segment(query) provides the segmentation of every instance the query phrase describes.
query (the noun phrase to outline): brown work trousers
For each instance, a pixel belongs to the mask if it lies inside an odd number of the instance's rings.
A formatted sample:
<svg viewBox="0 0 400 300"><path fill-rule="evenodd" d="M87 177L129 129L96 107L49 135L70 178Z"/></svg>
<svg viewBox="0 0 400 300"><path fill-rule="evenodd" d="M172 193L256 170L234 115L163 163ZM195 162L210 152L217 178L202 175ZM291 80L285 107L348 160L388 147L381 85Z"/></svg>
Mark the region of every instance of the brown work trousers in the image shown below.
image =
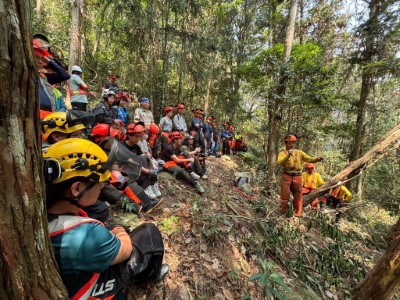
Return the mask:
<svg viewBox="0 0 400 300"><path fill-rule="evenodd" d="M302 179L301 175L299 176L293 176L285 174L282 174L280 184L280 193L281 209L282 213L286 213L287 207L289 201L290 193L291 191L293 195L293 204L295 211L295 215L300 217L302 212L303 199L302 198Z"/></svg>

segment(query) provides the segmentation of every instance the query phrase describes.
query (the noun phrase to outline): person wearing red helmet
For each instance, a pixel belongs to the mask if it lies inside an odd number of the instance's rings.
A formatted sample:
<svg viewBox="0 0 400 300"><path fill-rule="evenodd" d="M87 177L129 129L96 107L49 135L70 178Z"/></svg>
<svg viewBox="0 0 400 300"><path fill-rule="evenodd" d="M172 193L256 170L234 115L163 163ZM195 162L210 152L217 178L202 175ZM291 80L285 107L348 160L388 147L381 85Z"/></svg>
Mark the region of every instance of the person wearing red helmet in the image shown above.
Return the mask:
<svg viewBox="0 0 400 300"><path fill-rule="evenodd" d="M306 163L305 165L306 171L302 173L302 195L306 195L314 191L320 187L321 186L325 184L325 183L319 173L315 171L315 164L313 163ZM310 205L314 208L318 208L318 199L315 199Z"/></svg>
<svg viewBox="0 0 400 300"><path fill-rule="evenodd" d="M111 185L126 197L125 199L129 200L130 206L134 210L131 212L138 213L141 211L149 213L161 204L162 200L156 198L153 194L152 197L146 193L145 189L140 186L137 179L132 179L124 175L119 171L112 170L111 174L112 176ZM126 145L120 143L118 139L121 135L116 133L121 130L117 129L114 129L107 124L98 124L93 128L90 140L101 146L102 149L109 152L108 143L115 143L121 147L119 151L124 152L129 153L125 156L141 165L143 163L143 159L126 149ZM114 134L114 137L110 136Z"/></svg>
<svg viewBox="0 0 400 300"><path fill-rule="evenodd" d="M183 114L185 107L183 103L180 103L176 106L177 112L173 119L173 126L174 130L186 133L188 132L186 121L183 115Z"/></svg>
<svg viewBox="0 0 400 300"><path fill-rule="evenodd" d="M201 194L204 193L204 189L197 180L196 180L187 173L184 168L179 166L185 163L191 163L193 166L195 162L195 158L191 157L189 158L185 158L181 156L181 146L184 140L184 136L181 132L175 131L170 134L170 144L165 148L161 154L161 158L165 161L164 169L175 176L177 178L182 180L192 186L195 187L197 192ZM198 174L197 179L201 178Z"/></svg>
<svg viewBox="0 0 400 300"><path fill-rule="evenodd" d="M108 78L108 82L104 84L104 89L109 89L114 91L115 92L119 90L119 87L117 83L116 84L116 79L117 79L120 77L114 73L110 72L109 73Z"/></svg>
<svg viewBox="0 0 400 300"><path fill-rule="evenodd" d="M313 163L322 161L324 157L311 157L304 152L295 148L295 144L297 141L297 136L294 134L289 134L284 137L285 148L279 152L278 159L278 165L282 166L284 170L281 177L280 184L280 200L282 213L286 213L291 191L293 194L293 205L295 210L295 214L297 217L301 217L303 200L302 195L302 170L304 162L308 162Z"/></svg>
<svg viewBox="0 0 400 300"><path fill-rule="evenodd" d="M70 78L70 74L61 67L54 58L50 50L50 44L46 36L40 35L35 35L33 41L33 45L36 61L37 68L39 73L38 91L40 106L40 110L44 112L42 114L43 118L46 114L45 112L54 112L58 111L56 105L56 97L53 90L52 85L66 81Z"/></svg>
<svg viewBox="0 0 400 300"><path fill-rule="evenodd" d="M153 158L149 156L144 154L138 144L141 139L145 133L145 128L143 123L139 122L135 124L130 124L127 128L127 136L123 144L126 147L141 159L142 171L138 179L137 178L137 183L143 188L145 192L150 198L154 199L162 196L159 186L157 177L158 169L158 163Z"/></svg>
<svg viewBox="0 0 400 300"><path fill-rule="evenodd" d="M172 131L173 126L173 122L172 117L173 119L174 108L170 106L166 106L168 107L165 107L164 112L165 116L160 119L159 127L159 131L161 135L161 151L165 150L164 149L168 144L168 139L169 135Z"/></svg>

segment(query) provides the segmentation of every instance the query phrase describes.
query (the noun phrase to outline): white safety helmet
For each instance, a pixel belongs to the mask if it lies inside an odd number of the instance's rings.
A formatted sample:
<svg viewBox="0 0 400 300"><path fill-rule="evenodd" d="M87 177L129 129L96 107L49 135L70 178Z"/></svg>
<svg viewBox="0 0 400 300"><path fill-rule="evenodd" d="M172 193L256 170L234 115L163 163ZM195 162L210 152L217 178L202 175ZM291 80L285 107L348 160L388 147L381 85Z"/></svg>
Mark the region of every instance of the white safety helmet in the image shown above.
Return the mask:
<svg viewBox="0 0 400 300"><path fill-rule="evenodd" d="M74 71L82 73L82 70L79 66L75 65L72 67L72 71Z"/></svg>
<svg viewBox="0 0 400 300"><path fill-rule="evenodd" d="M108 89L104 89L102 92L102 97L103 99L107 99L108 97L113 95L116 96L115 92L112 90Z"/></svg>

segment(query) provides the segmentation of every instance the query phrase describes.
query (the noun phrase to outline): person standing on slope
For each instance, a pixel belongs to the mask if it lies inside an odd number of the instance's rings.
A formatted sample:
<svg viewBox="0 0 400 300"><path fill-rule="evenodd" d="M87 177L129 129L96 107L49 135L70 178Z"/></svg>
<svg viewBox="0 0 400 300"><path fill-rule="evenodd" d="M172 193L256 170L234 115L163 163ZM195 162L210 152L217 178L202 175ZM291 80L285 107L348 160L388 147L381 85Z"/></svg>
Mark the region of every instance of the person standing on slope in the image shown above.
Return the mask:
<svg viewBox="0 0 400 300"><path fill-rule="evenodd" d="M286 213L291 191L293 195L293 204L295 211L295 215L300 218L302 214L303 199L302 196L302 170L304 162L309 162L313 163L322 161L324 157L313 157L308 155L304 152L295 148L295 144L297 141L297 136L293 134L289 134L284 137L285 148L279 152L278 159L278 165L282 166L284 170L281 176L280 185L280 196L281 210L283 214Z"/></svg>

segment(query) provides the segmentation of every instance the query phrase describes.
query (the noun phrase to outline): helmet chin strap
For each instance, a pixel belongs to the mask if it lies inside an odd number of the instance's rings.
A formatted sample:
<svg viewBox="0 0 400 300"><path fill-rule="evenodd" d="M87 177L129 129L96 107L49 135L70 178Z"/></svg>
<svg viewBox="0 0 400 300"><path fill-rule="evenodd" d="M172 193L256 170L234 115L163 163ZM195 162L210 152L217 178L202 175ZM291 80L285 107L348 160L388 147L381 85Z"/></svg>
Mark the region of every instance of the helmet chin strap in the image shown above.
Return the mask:
<svg viewBox="0 0 400 300"><path fill-rule="evenodd" d="M78 207L79 208L83 208L83 206L79 204L79 200L94 187L97 183L98 182L91 182L80 194L73 198L67 198L71 204L72 204Z"/></svg>

